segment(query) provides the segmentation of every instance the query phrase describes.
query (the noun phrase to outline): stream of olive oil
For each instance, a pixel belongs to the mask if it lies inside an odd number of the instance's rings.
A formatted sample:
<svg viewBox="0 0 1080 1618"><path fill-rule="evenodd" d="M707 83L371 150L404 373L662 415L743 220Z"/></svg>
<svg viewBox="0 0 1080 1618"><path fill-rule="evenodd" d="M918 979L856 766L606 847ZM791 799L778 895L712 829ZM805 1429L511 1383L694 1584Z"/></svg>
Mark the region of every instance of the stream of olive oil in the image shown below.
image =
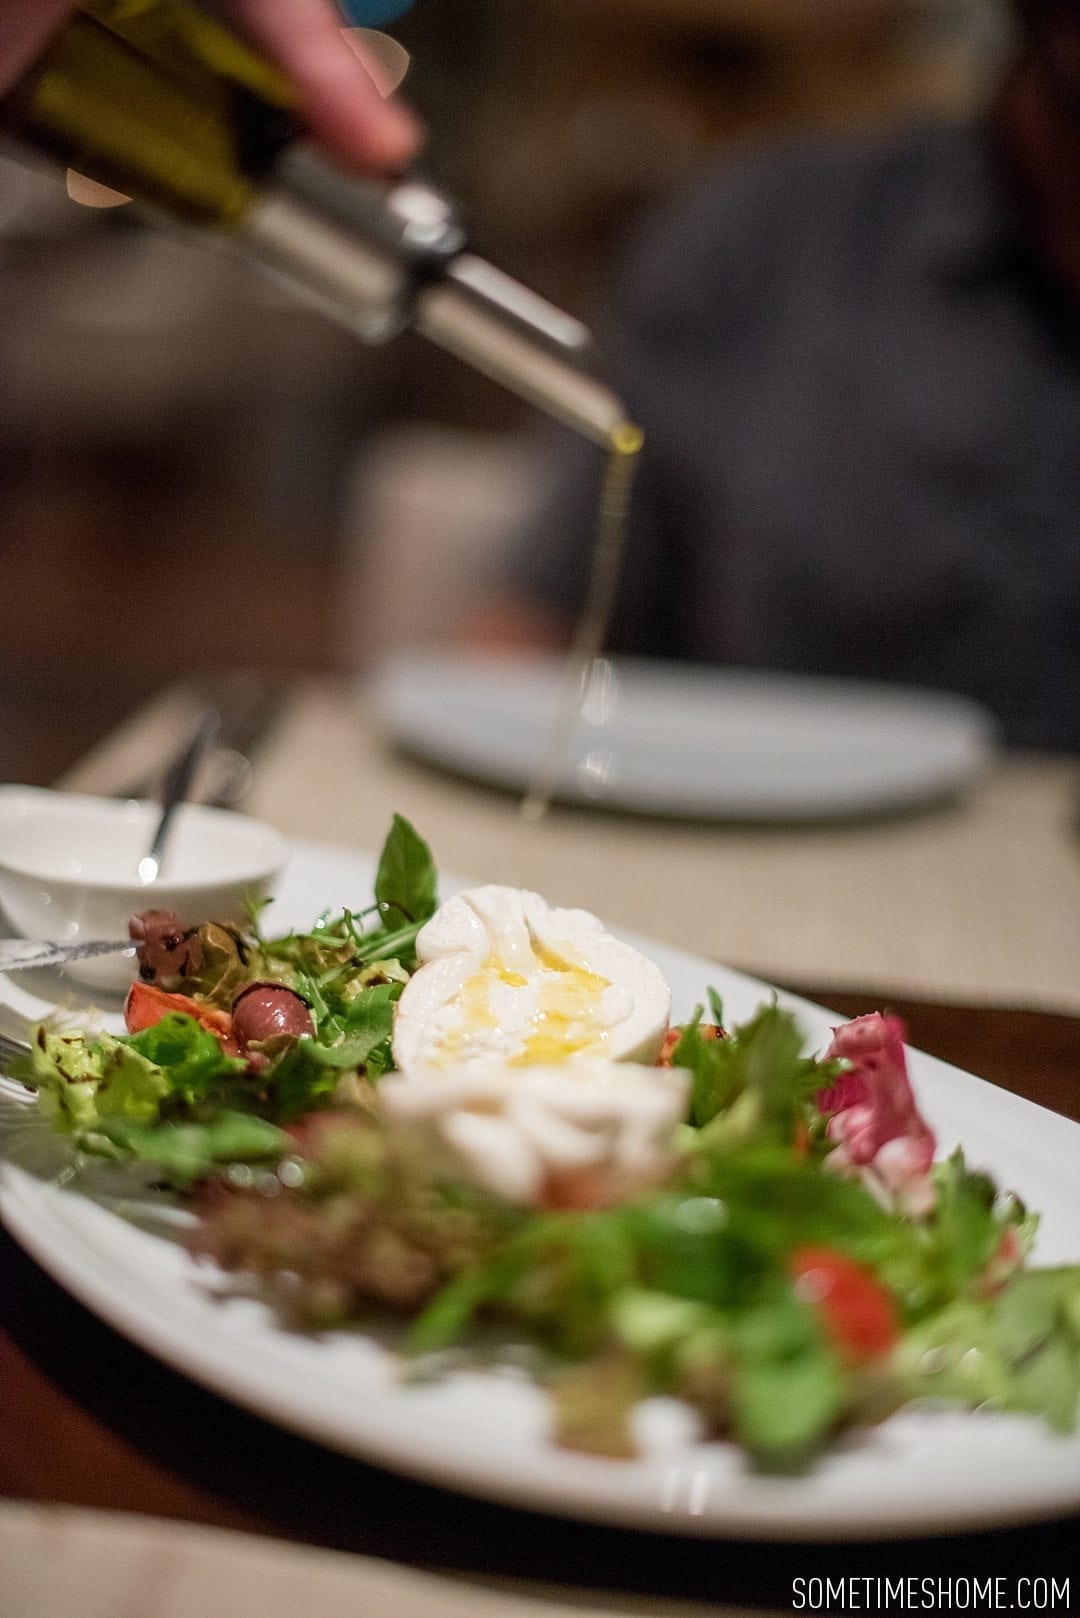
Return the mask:
<svg viewBox="0 0 1080 1618"><path fill-rule="evenodd" d="M624 551L632 485L644 435L636 425L625 421L612 432L600 496L597 527L586 593L568 652L554 719L536 768L519 808L522 821L535 827L546 814L556 793L595 665L607 639L616 598Z"/></svg>

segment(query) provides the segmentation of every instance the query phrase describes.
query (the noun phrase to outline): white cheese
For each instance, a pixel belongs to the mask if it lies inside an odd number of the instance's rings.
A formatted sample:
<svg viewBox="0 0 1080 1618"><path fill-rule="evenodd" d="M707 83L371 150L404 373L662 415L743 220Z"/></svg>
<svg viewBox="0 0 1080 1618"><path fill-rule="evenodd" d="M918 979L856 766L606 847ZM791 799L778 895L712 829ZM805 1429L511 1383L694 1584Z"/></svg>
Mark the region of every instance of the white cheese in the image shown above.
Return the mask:
<svg viewBox="0 0 1080 1618"><path fill-rule="evenodd" d="M379 1084L380 1102L391 1117L431 1133L433 1144L451 1148L465 1176L504 1199L521 1205L560 1204L571 1187L592 1191L581 1200L603 1202L659 1180L671 1164L674 1131L685 1115L689 1080L685 1071L581 1057L555 1066L472 1065L416 1075L392 1074Z"/></svg>
<svg viewBox="0 0 1080 1618"><path fill-rule="evenodd" d="M397 1007L393 1040L395 1064L404 1074L443 1073L477 1064L503 1063L515 1070L592 1059L652 1062L661 1048L670 1013L670 990L658 968L639 952L605 932L597 918L579 909L552 909L537 893L505 887L486 886L464 892L447 901L421 930L416 944L420 967L407 986Z"/></svg>

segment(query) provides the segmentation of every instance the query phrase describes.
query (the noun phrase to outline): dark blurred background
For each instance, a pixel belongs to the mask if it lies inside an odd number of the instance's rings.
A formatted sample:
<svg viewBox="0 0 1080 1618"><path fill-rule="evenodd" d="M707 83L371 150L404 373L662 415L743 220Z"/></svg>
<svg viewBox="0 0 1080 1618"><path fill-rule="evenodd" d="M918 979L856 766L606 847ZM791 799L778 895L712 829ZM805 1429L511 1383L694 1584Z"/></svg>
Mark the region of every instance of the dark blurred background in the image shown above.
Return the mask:
<svg viewBox="0 0 1080 1618"><path fill-rule="evenodd" d="M148 231L130 209L88 210L69 201L62 176L29 172L0 151L0 716L0 779L47 783L146 695L188 673L254 665L344 671L431 631L432 596L468 575L467 559L497 540L533 487L528 413L500 390L413 338L370 351L205 245ZM477 249L566 308L590 319L602 303L605 269L640 208L710 154L800 128L878 126L925 111L967 112L991 85L1002 26L996 0L420 0L391 31L413 54L406 92L429 126L428 174L458 197Z"/></svg>

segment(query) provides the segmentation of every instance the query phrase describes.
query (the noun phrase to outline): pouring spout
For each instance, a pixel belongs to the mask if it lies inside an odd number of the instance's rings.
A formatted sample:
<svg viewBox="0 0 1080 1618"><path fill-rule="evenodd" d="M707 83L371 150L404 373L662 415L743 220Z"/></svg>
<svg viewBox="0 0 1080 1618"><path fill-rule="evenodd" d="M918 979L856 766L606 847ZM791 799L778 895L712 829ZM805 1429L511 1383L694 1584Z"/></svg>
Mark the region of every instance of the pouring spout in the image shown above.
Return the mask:
<svg viewBox="0 0 1080 1618"><path fill-rule="evenodd" d="M462 254L462 262L455 262L445 275L419 292L414 315L416 330L549 415L607 448L628 419L620 398L593 373L591 343L586 329L483 261Z"/></svg>
<svg viewBox="0 0 1080 1618"><path fill-rule="evenodd" d="M416 178L391 187L345 175L303 144L289 148L274 167L270 185L245 217L237 239L259 258L368 342L383 342L409 326L533 405L609 449L628 417L622 402L597 376L591 334L583 324L467 249L449 201Z"/></svg>

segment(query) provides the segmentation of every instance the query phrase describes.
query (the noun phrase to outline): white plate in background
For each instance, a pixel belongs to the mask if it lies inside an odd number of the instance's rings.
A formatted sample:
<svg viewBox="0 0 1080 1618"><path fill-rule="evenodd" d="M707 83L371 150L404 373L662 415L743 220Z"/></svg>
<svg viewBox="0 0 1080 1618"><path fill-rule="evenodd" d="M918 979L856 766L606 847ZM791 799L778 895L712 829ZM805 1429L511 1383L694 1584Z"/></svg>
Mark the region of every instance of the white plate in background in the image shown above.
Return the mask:
<svg viewBox="0 0 1080 1618"><path fill-rule="evenodd" d="M993 753L995 722L979 705L945 692L617 657L595 664L567 750L556 795L563 800L659 814L742 820L792 821L843 818L903 809L955 793L986 767ZM488 784L520 791L529 784L551 735L567 666L563 657L448 652L402 654L383 663L365 692L387 737L416 756Z"/></svg>
<svg viewBox="0 0 1080 1618"><path fill-rule="evenodd" d="M906 1537L1066 1514L1080 1507L1080 1434L1059 1438L1030 1418L938 1410L904 1411L864 1436L849 1437L804 1478L755 1475L732 1444L696 1441L684 1407L659 1399L642 1408L644 1453L638 1460L616 1462L560 1450L550 1443L544 1393L518 1376L478 1370L426 1385L403 1385L384 1342L358 1331L308 1336L284 1330L269 1310L252 1298L216 1299L213 1270L196 1264L174 1242L118 1217L105 1205L7 1162L16 1134L27 1128L27 1105L0 1101L0 1215L21 1244L82 1303L164 1362L271 1421L344 1452L467 1493L570 1517L702 1536L800 1540ZM1047 1265L1080 1258L1080 1126L930 1057L911 1052L911 1076L943 1156L963 1141L970 1162L986 1168L1042 1214L1035 1257ZM374 860L325 845L297 843L268 925L306 927L323 909L365 904L373 880ZM719 990L730 1021L743 1021L771 992L765 984L674 949L630 937L655 960L672 985L674 1019L685 1020L711 983ZM824 1048L837 1017L782 993L779 1000L795 1012L811 1049ZM0 980L0 1000L33 1017L50 1009L14 979Z"/></svg>

